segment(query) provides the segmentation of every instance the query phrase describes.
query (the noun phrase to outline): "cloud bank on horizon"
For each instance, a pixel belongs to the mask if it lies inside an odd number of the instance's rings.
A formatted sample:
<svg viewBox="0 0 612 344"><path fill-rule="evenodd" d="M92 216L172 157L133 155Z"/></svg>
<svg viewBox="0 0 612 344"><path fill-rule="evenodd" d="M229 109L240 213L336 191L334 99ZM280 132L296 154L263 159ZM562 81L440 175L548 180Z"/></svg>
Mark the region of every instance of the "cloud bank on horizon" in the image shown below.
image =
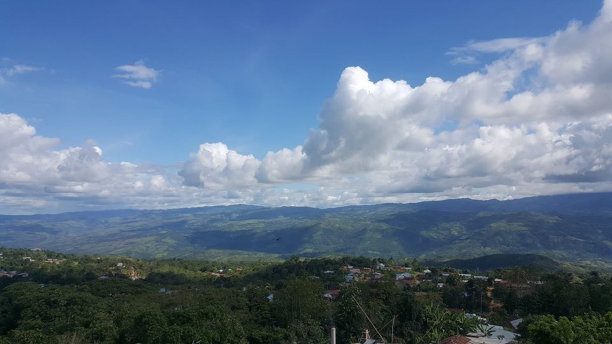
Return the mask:
<svg viewBox="0 0 612 344"><path fill-rule="evenodd" d="M319 115L319 127L312 130L300 146L268 152L262 159L235 151L222 142L204 143L177 170L162 166L105 162L101 149L92 140L79 147L59 149L60 139L37 136L35 128L17 114L0 114L0 202L5 212L21 213L119 207L155 208L238 203L277 205L333 206L386 202L400 202L459 197L502 199L542 194L612 190L612 47L612 0L606 0L597 19L588 25L572 22L565 28L548 37L507 38L484 42L472 42L449 51L454 63L477 63L479 54L499 54L498 58L481 69L462 76L453 81L429 76L422 85L412 86L401 80L372 80L362 67L348 67L342 72L335 93L324 105ZM139 62L118 67L116 77L130 86L148 88L156 81L159 72Z"/></svg>

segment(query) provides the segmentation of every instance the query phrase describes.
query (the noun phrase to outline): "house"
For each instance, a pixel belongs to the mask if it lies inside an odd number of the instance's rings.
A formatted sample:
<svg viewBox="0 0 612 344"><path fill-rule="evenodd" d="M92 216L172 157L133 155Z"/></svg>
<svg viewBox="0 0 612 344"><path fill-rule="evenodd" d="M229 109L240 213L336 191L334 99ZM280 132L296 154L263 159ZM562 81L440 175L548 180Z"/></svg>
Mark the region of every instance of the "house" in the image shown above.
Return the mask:
<svg viewBox="0 0 612 344"><path fill-rule="evenodd" d="M515 334L511 332L503 330L502 326L497 326L493 325L493 332L491 336L485 336L481 333L473 333L466 336L462 335L457 335L444 339L437 344L508 344L514 341L515 337Z"/></svg>
<svg viewBox="0 0 612 344"><path fill-rule="evenodd" d="M483 333L479 331L475 333L467 334L468 337L471 337L469 343L474 344L507 344L515 342L516 337L516 333L511 332L498 325L490 325L492 331L490 336L487 336Z"/></svg>
<svg viewBox="0 0 612 344"><path fill-rule="evenodd" d="M400 274L396 274L396 280L408 279L412 279L413 277L413 275L409 273L398 273Z"/></svg>
<svg viewBox="0 0 612 344"><path fill-rule="evenodd" d="M449 337L439 342L439 344L467 344L471 342L470 338L460 335L454 335L456 336Z"/></svg>
<svg viewBox="0 0 612 344"><path fill-rule="evenodd" d="M370 275L369 280L382 280L384 279L384 275L382 273L376 272L374 274Z"/></svg>
<svg viewBox="0 0 612 344"><path fill-rule="evenodd" d="M478 322L482 323L486 323L488 322L486 318L480 316L474 313L467 313L464 315L468 318L475 318Z"/></svg>
<svg viewBox="0 0 612 344"><path fill-rule="evenodd" d="M340 294L340 289L334 289L332 290L327 290L324 294L323 296L328 299L332 299L336 297Z"/></svg>
<svg viewBox="0 0 612 344"><path fill-rule="evenodd" d="M401 280L396 280L396 285L400 287L412 287L418 285L420 282L418 280L414 279L399 279Z"/></svg>
<svg viewBox="0 0 612 344"><path fill-rule="evenodd" d="M124 265L122 262L118 262L117 264L116 262L116 267L122 268Z"/></svg>
<svg viewBox="0 0 612 344"><path fill-rule="evenodd" d="M426 274L431 274L432 271L428 269L426 269L422 272Z"/></svg>
<svg viewBox="0 0 612 344"><path fill-rule="evenodd" d="M511 324L514 329L518 329L518 327L523 320L523 318L520 318L510 321Z"/></svg>

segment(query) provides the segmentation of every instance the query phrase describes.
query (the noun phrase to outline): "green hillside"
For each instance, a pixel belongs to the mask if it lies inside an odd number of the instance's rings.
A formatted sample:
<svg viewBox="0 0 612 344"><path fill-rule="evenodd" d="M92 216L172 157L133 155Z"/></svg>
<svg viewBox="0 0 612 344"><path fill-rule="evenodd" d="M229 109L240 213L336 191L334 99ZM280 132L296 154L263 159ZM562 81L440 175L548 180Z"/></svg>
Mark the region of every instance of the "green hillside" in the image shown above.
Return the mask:
<svg viewBox="0 0 612 344"><path fill-rule="evenodd" d="M30 248L37 247L65 252L122 255L146 258L181 258L274 260L295 255L306 257L353 255L376 257L468 258L501 253L542 254L562 261L577 262L606 268L612 265L612 193L537 197L505 202L493 201L455 200L410 204L388 204L322 209L298 207L271 208L252 206L226 206L149 211L145 210L128 210L24 216L0 216L0 246Z"/></svg>
<svg viewBox="0 0 612 344"><path fill-rule="evenodd" d="M525 267L531 267L540 269L546 271L554 271L561 268L561 264L545 256L534 254L496 254L468 259L456 259L440 261L423 261L424 265L449 267L457 269L480 271L488 271L502 268Z"/></svg>

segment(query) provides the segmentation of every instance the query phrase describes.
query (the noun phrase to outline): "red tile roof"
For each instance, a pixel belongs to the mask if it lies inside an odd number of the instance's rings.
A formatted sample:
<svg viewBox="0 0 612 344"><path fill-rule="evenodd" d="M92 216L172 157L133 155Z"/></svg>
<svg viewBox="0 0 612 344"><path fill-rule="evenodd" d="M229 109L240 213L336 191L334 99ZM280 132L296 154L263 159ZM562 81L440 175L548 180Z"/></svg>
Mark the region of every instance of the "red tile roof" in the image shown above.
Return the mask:
<svg viewBox="0 0 612 344"><path fill-rule="evenodd" d="M466 344L470 343L470 339L464 336L460 335L456 335L451 337L450 337L443 340L444 341L439 342L439 344Z"/></svg>

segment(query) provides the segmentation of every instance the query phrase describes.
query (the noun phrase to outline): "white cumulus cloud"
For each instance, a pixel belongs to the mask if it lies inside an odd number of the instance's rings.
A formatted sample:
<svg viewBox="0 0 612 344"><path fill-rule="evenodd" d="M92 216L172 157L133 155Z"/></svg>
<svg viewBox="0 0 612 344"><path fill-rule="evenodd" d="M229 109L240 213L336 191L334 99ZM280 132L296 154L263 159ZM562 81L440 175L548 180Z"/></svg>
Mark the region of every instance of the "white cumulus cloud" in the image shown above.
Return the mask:
<svg viewBox="0 0 612 344"><path fill-rule="evenodd" d="M193 186L200 186L212 189L222 189L230 187L245 186L254 185L256 182L254 175L261 163L251 155L242 155L233 150L231 150L223 143L206 143L200 145L199 151L191 156L191 160L185 163L183 168L179 173L184 179L186 185Z"/></svg>
<svg viewBox="0 0 612 344"><path fill-rule="evenodd" d="M260 185L302 182L318 185L329 194L316 199L324 204L335 204L331 200L352 203L466 196L480 198L506 198L553 192L610 190L612 177L611 154L612 137L609 132L612 125L612 70L612 40L611 1L607 1L599 17L588 26L573 22L566 28L546 37L507 38L484 42L472 42L464 47L452 50L458 57L471 52L502 54L482 69L451 80L429 77L420 86L387 79L373 81L361 67L348 67L343 71L334 94L325 104L319 116L320 126L310 132L303 145L268 153L253 173ZM191 174L205 178L195 165L189 165ZM313 190L301 194L316 194Z"/></svg>

